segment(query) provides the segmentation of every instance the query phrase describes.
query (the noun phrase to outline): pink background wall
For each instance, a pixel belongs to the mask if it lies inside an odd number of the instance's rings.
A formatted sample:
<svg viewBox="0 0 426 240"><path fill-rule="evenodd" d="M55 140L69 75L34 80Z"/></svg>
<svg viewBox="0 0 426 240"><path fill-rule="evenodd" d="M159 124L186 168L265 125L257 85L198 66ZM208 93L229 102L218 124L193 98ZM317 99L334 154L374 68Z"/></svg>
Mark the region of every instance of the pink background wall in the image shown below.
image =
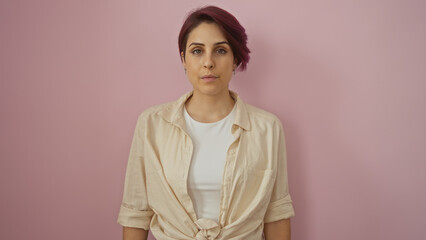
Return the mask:
<svg viewBox="0 0 426 240"><path fill-rule="evenodd" d="M252 60L246 72L236 74L231 86L245 101L274 112L283 121L288 146L290 187L297 215L292 221L293 240L426 239L426 145L426 27L426 1L343 1L339 0L309 1L215 1L213 2L233 13L247 29ZM138 114L149 106L173 100L191 89L180 63L177 47L177 36L186 12L208 1L108 1L104 0L78 1L1 1L0 6L0 165L1 216L0 239L121 239L121 228L116 222L123 189L125 169L132 135Z"/></svg>

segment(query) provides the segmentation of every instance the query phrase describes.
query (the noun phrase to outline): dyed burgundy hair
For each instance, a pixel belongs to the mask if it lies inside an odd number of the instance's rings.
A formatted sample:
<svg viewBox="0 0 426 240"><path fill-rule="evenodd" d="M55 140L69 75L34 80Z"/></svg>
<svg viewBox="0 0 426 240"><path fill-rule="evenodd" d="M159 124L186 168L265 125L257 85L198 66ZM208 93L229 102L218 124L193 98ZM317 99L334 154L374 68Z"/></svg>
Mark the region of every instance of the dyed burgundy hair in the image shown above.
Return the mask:
<svg viewBox="0 0 426 240"><path fill-rule="evenodd" d="M230 45L237 64L241 70L245 70L250 58L249 54L250 52L247 46L247 37L245 30L234 16L228 12L216 6L207 6L195 10L189 14L181 28L178 40L179 48L179 53L183 53L183 58L185 58L186 46L189 33L201 23L205 22L218 24Z"/></svg>

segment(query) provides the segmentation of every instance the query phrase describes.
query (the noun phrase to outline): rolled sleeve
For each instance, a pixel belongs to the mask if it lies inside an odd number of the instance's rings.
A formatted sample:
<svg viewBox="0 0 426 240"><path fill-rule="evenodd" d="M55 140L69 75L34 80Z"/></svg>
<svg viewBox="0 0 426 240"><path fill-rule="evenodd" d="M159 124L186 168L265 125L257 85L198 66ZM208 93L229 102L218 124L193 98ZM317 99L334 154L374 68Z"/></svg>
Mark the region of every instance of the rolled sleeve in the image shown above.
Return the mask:
<svg viewBox="0 0 426 240"><path fill-rule="evenodd" d="M264 218L265 223L277 221L283 219L287 219L294 216L294 211L290 195L287 195L287 196L283 198L276 201L272 202L268 205L268 208Z"/></svg>
<svg viewBox="0 0 426 240"><path fill-rule="evenodd" d="M288 182L287 163L287 155L286 150L284 133L281 122L278 119L277 124L278 128L276 132L279 133L278 136L276 148L276 156L277 162L276 164L277 174L270 202L267 209L264 219L265 223L277 221L283 219L287 219L294 216L295 214L291 198L289 192Z"/></svg>
<svg viewBox="0 0 426 240"><path fill-rule="evenodd" d="M120 208L117 222L122 226L140 228L147 230L149 229L150 224L153 213L149 206L146 188L146 181L145 166L143 154L144 136L144 126L142 114L138 119L131 146L127 165L122 202Z"/></svg>
<svg viewBox="0 0 426 240"><path fill-rule="evenodd" d="M152 210L142 211L130 208L124 204L122 204L120 208L119 214L118 221L117 221L120 225L128 227L141 228L148 230L150 225L151 219L153 215L153 211Z"/></svg>

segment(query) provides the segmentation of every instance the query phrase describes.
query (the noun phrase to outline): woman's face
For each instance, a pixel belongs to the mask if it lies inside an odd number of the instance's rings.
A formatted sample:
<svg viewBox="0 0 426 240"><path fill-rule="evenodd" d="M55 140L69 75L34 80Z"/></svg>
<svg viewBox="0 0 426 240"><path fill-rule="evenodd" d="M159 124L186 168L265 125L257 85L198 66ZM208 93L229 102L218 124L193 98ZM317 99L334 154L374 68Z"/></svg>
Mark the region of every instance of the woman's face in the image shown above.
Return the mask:
<svg viewBox="0 0 426 240"><path fill-rule="evenodd" d="M228 93L228 87L232 76L232 72L236 67L231 47L220 29L215 23L201 23L189 33L186 47L185 58L183 58L183 54L182 52L183 64L187 72L187 76L193 87L195 92L199 94L215 96L226 93Z"/></svg>

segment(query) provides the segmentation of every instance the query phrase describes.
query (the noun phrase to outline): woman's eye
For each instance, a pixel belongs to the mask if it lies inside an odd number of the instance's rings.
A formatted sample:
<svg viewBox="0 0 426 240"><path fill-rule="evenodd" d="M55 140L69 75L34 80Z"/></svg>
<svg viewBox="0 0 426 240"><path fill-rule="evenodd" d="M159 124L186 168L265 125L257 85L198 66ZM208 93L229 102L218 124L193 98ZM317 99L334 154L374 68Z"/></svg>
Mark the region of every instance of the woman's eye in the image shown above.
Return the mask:
<svg viewBox="0 0 426 240"><path fill-rule="evenodd" d="M201 52L201 50L199 49L196 49L192 50L192 53L195 54L200 54Z"/></svg>
<svg viewBox="0 0 426 240"><path fill-rule="evenodd" d="M219 49L216 51L220 54L225 54L228 52L224 49Z"/></svg>

